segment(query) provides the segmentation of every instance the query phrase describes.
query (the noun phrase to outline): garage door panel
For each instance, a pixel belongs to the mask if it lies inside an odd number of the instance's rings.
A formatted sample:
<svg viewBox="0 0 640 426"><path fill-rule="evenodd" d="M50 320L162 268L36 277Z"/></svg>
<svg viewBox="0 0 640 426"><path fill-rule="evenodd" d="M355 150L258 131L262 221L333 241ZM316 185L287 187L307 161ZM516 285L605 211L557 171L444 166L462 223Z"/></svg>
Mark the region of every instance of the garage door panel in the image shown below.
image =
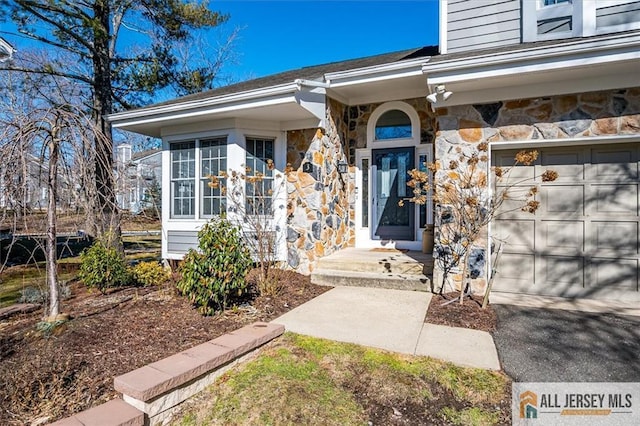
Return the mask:
<svg viewBox="0 0 640 426"><path fill-rule="evenodd" d="M632 180L638 180L638 164L637 149L634 145L630 147L621 147L616 149L608 148L594 148L592 151L592 160L593 178L601 180L613 180L622 182Z"/></svg>
<svg viewBox="0 0 640 426"><path fill-rule="evenodd" d="M557 182L573 182L580 181L584 179L585 170L583 150L562 151L558 152L554 151L542 151L541 156L541 168L544 169L550 168L554 170L559 174ZM545 170L541 170L539 172L541 173Z"/></svg>
<svg viewBox="0 0 640 426"><path fill-rule="evenodd" d="M552 293L560 295L565 293L566 289L571 286L577 286L582 287L584 284L584 259L581 257L559 256L543 256L540 263L541 269L541 284L549 285L552 290Z"/></svg>
<svg viewBox="0 0 640 426"><path fill-rule="evenodd" d="M531 214L522 211L523 204L522 200L525 199L530 190L531 187L527 186L528 187L516 187L509 191L509 197L503 200L499 210L499 214L497 215L501 220L508 219L527 218L531 216ZM499 194L503 190L502 186L496 189L496 193Z"/></svg>
<svg viewBox="0 0 640 426"><path fill-rule="evenodd" d="M492 154L492 164L495 166L502 167L506 173L501 181L504 183L510 183L520 181L524 179L534 179L536 171L534 164L528 166L520 164L514 167L514 164L516 151L499 151Z"/></svg>
<svg viewBox="0 0 640 426"><path fill-rule="evenodd" d="M535 222L532 218L528 220L498 220L494 221L493 234L498 240L504 240L508 241L509 251L525 251L525 252L534 250L535 236Z"/></svg>
<svg viewBox="0 0 640 426"><path fill-rule="evenodd" d="M499 278L494 285L494 289L498 291L517 292L526 292L533 284L535 280L534 274L535 272L535 256L528 254L509 253L505 251L502 255L498 266L497 273ZM509 250L508 246L505 250Z"/></svg>
<svg viewBox="0 0 640 426"><path fill-rule="evenodd" d="M546 220L541 222L541 234L536 249L540 252L544 253L553 250L560 250L564 252L577 253L581 255L584 249L584 221L560 221Z"/></svg>
<svg viewBox="0 0 640 426"><path fill-rule="evenodd" d="M589 209L590 213L594 214L621 215L637 215L638 209L638 185L634 184L618 185L592 185L591 190L593 200L589 200L589 205L593 207L593 210Z"/></svg>
<svg viewBox="0 0 640 426"><path fill-rule="evenodd" d="M504 291L571 297L593 297L617 300L640 301L640 143L601 144L586 146L539 148L539 157L536 163L536 176L548 169L556 170L560 177L554 182L537 182L539 189L536 199L540 201L539 210L533 215L519 211L520 201L509 200L502 206L517 210L492 222L493 235L508 236L506 248L498 266L494 288ZM520 177L532 177L531 168L523 168ZM503 154L503 160L513 156L515 151ZM522 191L528 191L528 185L522 185Z"/></svg>
<svg viewBox="0 0 640 426"><path fill-rule="evenodd" d="M593 258L591 262L592 276L592 282L587 283L587 292L601 292L605 294L608 292L632 291L634 292L638 291L638 259L608 258Z"/></svg>
<svg viewBox="0 0 640 426"><path fill-rule="evenodd" d="M584 214L584 187L581 185L564 185L560 186L549 186L541 188L541 203L540 210L544 215L549 214L553 215L558 214L569 214L581 216Z"/></svg>
<svg viewBox="0 0 640 426"><path fill-rule="evenodd" d="M591 223L592 228L594 245L593 249L599 252L634 253L638 253L639 244L638 239L638 221L619 222L605 221L595 221Z"/></svg>

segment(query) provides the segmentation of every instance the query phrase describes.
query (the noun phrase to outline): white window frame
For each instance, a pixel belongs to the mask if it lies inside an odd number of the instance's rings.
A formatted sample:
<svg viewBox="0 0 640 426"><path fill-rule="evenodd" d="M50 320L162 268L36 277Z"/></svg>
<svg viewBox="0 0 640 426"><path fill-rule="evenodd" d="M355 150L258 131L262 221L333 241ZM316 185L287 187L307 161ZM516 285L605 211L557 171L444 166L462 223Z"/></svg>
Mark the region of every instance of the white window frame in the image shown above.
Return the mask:
<svg viewBox="0 0 640 426"><path fill-rule="evenodd" d="M207 143L217 141L224 142L220 144L224 146L224 157L207 157L207 161L217 161L218 165L223 159L225 164L224 168L220 168L217 175L220 185L225 187L226 183L226 179L221 176L220 172L228 172L228 160L229 156L228 151L229 144L226 136L217 136L219 137L203 138L198 139L198 149L200 154L198 174L199 178L200 192L198 200L199 201L199 205L198 209L200 218L208 219L217 216L226 212L226 206L229 204L227 198L222 195L217 195L205 196L205 185L209 184L210 180L208 177L210 174L205 175L203 171L203 161L205 161L205 157L203 157L203 143ZM211 202L213 199L220 199L220 207L219 211L205 214L204 209L206 204ZM204 201L207 199L212 200L210 201ZM221 191L219 187L217 191Z"/></svg>
<svg viewBox="0 0 640 426"><path fill-rule="evenodd" d="M529 42L560 39L574 37L586 37L601 34L640 29L640 22L633 22L610 26L600 27L596 26L597 8L602 1L596 0L573 0L552 5L544 5L544 0L530 1L522 1L523 42ZM572 30L561 32L539 35L537 27L539 21L564 17L572 17ZM616 4L632 3L636 0L619 0Z"/></svg>
<svg viewBox="0 0 640 426"><path fill-rule="evenodd" d="M197 201L198 193L196 184L198 167L198 144L196 140L183 140L179 141L174 141L169 143L169 189L170 211L170 217L176 219L193 219L196 217L197 207ZM194 161L194 165L193 176L181 177L174 178L174 166L173 151L172 146L181 144L193 144L193 148L187 148L194 150L194 156L193 160L179 161L182 162L187 162ZM175 196L175 185L181 182L187 182L191 181L193 185L193 197L189 197L189 199L193 198L193 203L190 214L176 214L175 209L175 202L177 198Z"/></svg>

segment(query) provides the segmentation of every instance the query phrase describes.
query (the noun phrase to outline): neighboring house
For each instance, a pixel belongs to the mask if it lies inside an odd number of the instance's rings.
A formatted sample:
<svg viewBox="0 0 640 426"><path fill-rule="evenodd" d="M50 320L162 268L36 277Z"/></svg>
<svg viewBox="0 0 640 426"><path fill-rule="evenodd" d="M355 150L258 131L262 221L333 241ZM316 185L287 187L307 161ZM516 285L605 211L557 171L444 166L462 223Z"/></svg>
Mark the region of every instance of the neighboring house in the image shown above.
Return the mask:
<svg viewBox="0 0 640 426"><path fill-rule="evenodd" d="M0 164L0 208L22 212L33 209L46 209L48 204L47 184L48 168L41 158L29 153L24 153L10 147L2 147L0 151L3 160Z"/></svg>
<svg viewBox="0 0 640 426"><path fill-rule="evenodd" d="M158 205L159 201L161 188L160 184L162 177L162 153L160 149L147 150L142 152L132 153L132 146L128 144L120 144L116 150L116 169L117 201L119 208L136 214L148 209L152 209Z"/></svg>
<svg viewBox="0 0 640 426"><path fill-rule="evenodd" d="M640 300L638 288L639 237L640 77L640 1L441 1L440 48L422 48L290 71L110 116L114 126L163 139L163 257L177 259L196 244L197 231L209 217L220 213L227 198L208 186L207 176L256 164L261 171L267 158L272 158L280 174L289 162L294 170L285 177L285 190L274 193L273 223L280 236L280 258L302 273L311 273L318 259L346 247L394 247L419 250L423 226L434 222L433 210L408 203L399 208L397 201L408 194L406 171L433 159L444 169L463 150L488 141L491 164L500 165L513 159L513 149L536 148L541 152L537 163L525 175L547 166L556 169L561 177L555 183L540 185L541 208L536 215L517 215L491 224L490 234L511 237L502 257L494 288L504 291L576 297L598 297ZM481 276L473 282L477 290L485 288L489 268L480 261ZM488 241L482 242L477 259L487 258Z"/></svg>
<svg viewBox="0 0 640 426"><path fill-rule="evenodd" d="M4 62L8 61L12 59L13 55L16 51L7 41L0 37L0 62Z"/></svg>

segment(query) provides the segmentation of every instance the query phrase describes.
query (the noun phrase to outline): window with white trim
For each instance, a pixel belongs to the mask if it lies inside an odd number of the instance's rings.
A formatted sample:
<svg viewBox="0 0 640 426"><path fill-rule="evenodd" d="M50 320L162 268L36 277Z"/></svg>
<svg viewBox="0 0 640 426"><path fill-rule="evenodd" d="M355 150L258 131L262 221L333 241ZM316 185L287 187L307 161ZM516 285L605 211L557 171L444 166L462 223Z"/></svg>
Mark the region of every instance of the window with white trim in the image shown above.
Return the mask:
<svg viewBox="0 0 640 426"><path fill-rule="evenodd" d="M245 196L246 210L247 214L273 215L273 190L274 148L275 142L273 139L253 138L246 138L246 170L247 180L245 184Z"/></svg>
<svg viewBox="0 0 640 426"><path fill-rule="evenodd" d="M381 140L407 138L412 138L412 125L411 120L407 114L402 111L396 109L392 109L382 114L376 122L375 129L375 140Z"/></svg>
<svg viewBox="0 0 640 426"><path fill-rule="evenodd" d="M226 179L224 174L227 170L227 142L226 137L218 138L200 141L200 194L201 199L200 206L200 213L201 217L209 218L226 212L226 196L223 189L226 185ZM214 188L209 185L212 176L216 177L219 185Z"/></svg>
<svg viewBox="0 0 640 426"><path fill-rule="evenodd" d="M195 170L196 166L195 155L195 141L188 142L170 143L170 150L171 174L171 217L176 218L195 218Z"/></svg>

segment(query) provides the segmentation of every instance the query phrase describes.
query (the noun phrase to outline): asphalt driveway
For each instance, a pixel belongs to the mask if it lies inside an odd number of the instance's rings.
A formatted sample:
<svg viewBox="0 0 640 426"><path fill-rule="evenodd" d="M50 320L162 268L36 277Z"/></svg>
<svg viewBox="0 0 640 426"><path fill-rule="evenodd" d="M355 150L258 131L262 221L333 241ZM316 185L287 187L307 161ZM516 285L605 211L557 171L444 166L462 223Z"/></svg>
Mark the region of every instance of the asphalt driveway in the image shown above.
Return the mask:
<svg viewBox="0 0 640 426"><path fill-rule="evenodd" d="M494 308L498 316L498 329L493 336L504 371L517 382L640 382L640 317L620 316L609 314L535 308L495 304Z"/></svg>

